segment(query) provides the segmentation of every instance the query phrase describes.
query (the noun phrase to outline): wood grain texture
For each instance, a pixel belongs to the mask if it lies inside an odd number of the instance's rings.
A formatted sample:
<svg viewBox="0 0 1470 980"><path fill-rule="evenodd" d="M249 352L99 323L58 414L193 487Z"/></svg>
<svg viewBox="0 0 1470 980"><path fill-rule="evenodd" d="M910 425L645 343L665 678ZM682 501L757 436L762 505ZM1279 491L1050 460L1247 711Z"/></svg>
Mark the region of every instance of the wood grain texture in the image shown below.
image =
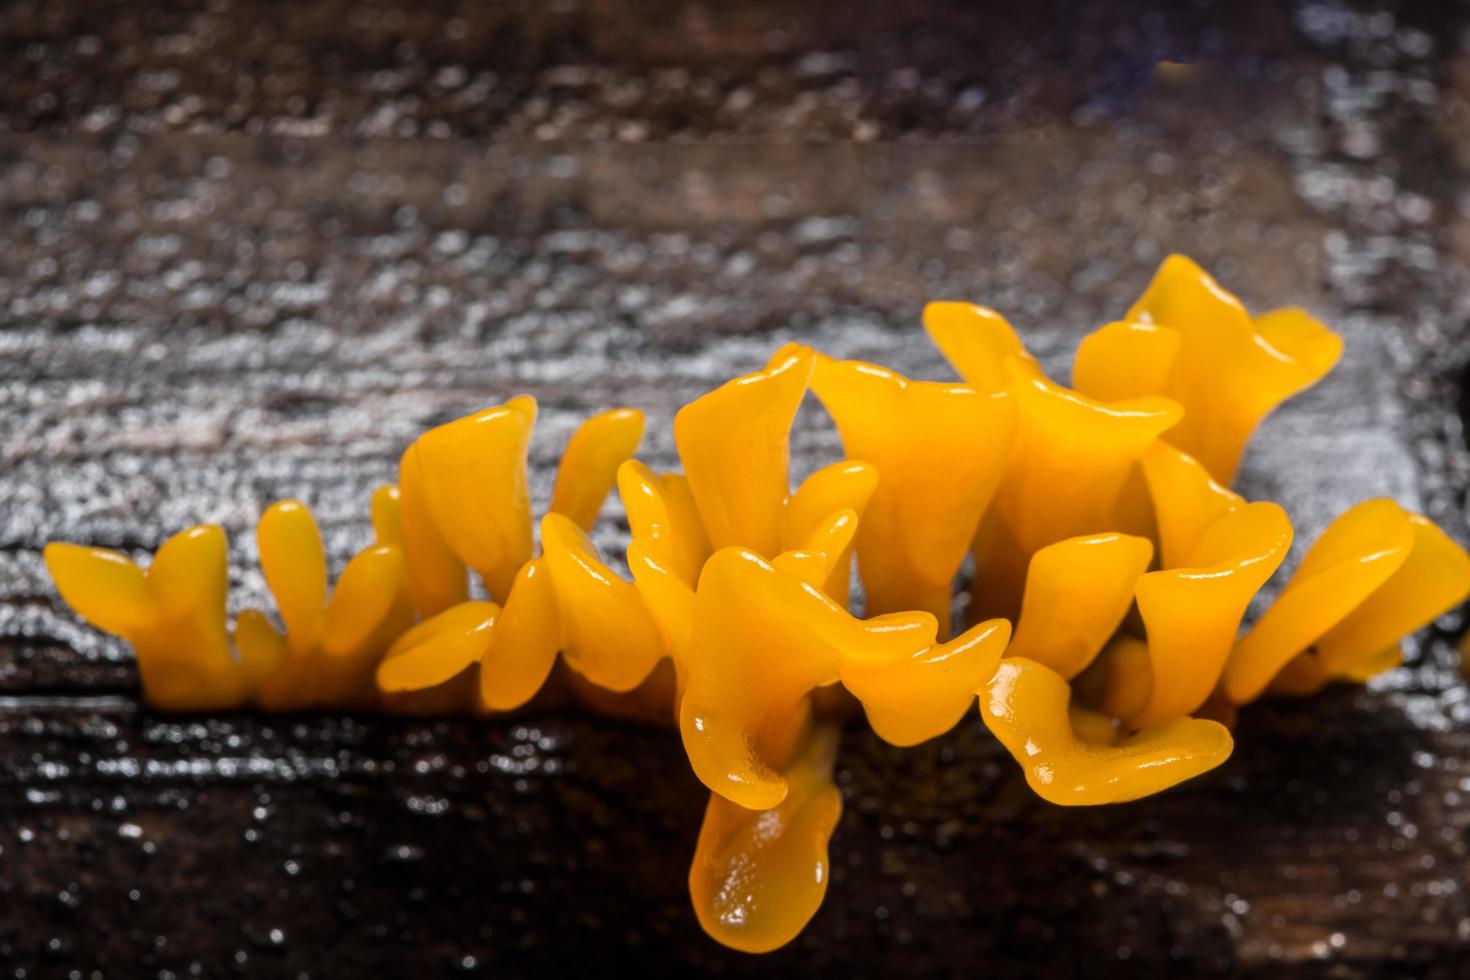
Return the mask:
<svg viewBox="0 0 1470 980"><path fill-rule="evenodd" d="M13 976L555 975L633 964L656 976L694 970L716 974L1341 977L1463 974L1470 952L1470 703L1442 628L1372 687L1249 709L1227 766L1178 790L1127 806L1077 812L1040 804L974 715L937 742L902 752L853 727L839 770L845 799L828 901L800 941L766 959L726 952L702 936L687 905L685 873L705 800L673 734L551 713L497 723L346 716L165 718L138 707L131 655L74 620L47 585L38 549L58 537L145 552L186 524L216 520L232 534L234 608L264 601L250 530L263 505L293 495L317 509L334 568L368 540L366 497L421 428L523 391L540 398L532 491L544 504L558 452L582 416L619 403L649 412L646 459L671 466L674 409L793 337L935 378L946 371L917 326L926 299L967 298L1001 309L1061 375L1081 332L1121 313L1168 250L1194 255L1256 308L1302 303L1346 335L1350 352L1331 379L1267 421L1246 460L1241 489L1287 505L1302 545L1350 501L1382 493L1428 511L1462 541L1469 466L1456 410L1466 355L1462 18L1433 4L1385 11L1307 2L1248 13L1039 4L1005 17L942 3L862 4L830 17L799 4L321 4L95 5L51 0L0 9L0 963ZM836 433L809 405L794 434L800 473L835 457ZM612 550L627 536L615 501L596 534Z"/></svg>

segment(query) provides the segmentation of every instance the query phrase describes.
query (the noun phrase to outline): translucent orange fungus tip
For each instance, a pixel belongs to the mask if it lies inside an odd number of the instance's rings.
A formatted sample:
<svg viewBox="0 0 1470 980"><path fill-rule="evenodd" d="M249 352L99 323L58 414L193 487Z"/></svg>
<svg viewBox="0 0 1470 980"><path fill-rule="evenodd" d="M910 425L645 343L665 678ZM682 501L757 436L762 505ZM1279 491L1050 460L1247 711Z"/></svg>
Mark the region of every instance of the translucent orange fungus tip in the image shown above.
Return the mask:
<svg viewBox="0 0 1470 980"><path fill-rule="evenodd" d="M837 726L828 724L813 732L781 775L789 790L781 803L767 810L749 810L711 793L690 871L689 888L697 917L707 933L725 945L753 954L775 950L795 938L820 906L829 884L828 842L842 812L842 797L832 779L838 744Z"/></svg>
<svg viewBox="0 0 1470 980"><path fill-rule="evenodd" d="M1123 802L1150 795L1218 766L1229 756L1233 743L1229 731L1215 721L1178 717L1132 734L1113 727L1105 717L1094 716L1079 723L1071 712L1069 687L1063 678L1048 667L1019 657L1002 662L980 698L983 717L990 730L1022 765L1030 788L1049 802L1064 805L1089 805Z"/></svg>
<svg viewBox="0 0 1470 980"><path fill-rule="evenodd" d="M1316 383L1331 370L1342 354L1342 339L1299 308L1289 308L1251 317L1241 302L1190 259L1174 254L1164 261L1150 285L1125 316L1126 321L1149 323L1177 335L1177 350L1167 371L1138 371L1133 378L1135 394L1162 394L1174 398L1184 409L1184 417L1167 439L1201 461L1219 481L1232 482L1246 442L1264 416L1289 397Z"/></svg>
<svg viewBox="0 0 1470 980"><path fill-rule="evenodd" d="M798 343L681 408L672 423L680 470L660 472L635 459L645 418L631 407L595 414L568 437L545 515L533 515L527 456L538 412L533 398L518 397L427 431L402 453L395 484L377 488L368 507L375 540L331 578L319 528L304 504L287 500L265 509L256 532L261 568L276 608L226 616L227 538L218 526L195 527L166 540L145 568L118 551L53 542L44 557L63 600L87 621L133 645L148 704L163 710L362 708L421 714L510 712L542 697L622 718L674 725L710 798L688 878L695 913L710 935L732 948L761 953L792 941L818 909L829 883L828 843L843 808L833 777L841 724L860 713L880 738L905 747L939 736L978 710L1039 797L1064 806L1123 802L1161 791L1224 763L1240 707L1263 695L1306 695L1331 682L1361 682L1399 662L1401 639L1470 595L1470 556L1427 519L1385 499L1358 503L1326 528L1244 632L1247 611L1289 553L1294 527L1277 503L1247 500L1229 488L1252 431L1280 402L1323 378L1341 354L1341 339L1300 309L1254 315L1190 260L1171 255L1130 310L1081 340L1068 387L1049 377L1001 314L966 302L929 303L922 324L962 380L909 379L877 364L833 358ZM845 454L791 486L790 431L808 391L834 422ZM604 556L592 534L613 485L628 517L625 562ZM974 563L963 624L951 629L967 554ZM851 607L854 576L862 583L863 610Z"/></svg>
<svg viewBox="0 0 1470 980"><path fill-rule="evenodd" d="M1013 401L1008 391L980 391L970 386L912 381L876 365L818 357L812 389L835 420L847 456L874 466L877 480L858 530L858 563L870 610L878 613L917 609L932 613L948 633L953 580L1010 456L1015 424Z"/></svg>

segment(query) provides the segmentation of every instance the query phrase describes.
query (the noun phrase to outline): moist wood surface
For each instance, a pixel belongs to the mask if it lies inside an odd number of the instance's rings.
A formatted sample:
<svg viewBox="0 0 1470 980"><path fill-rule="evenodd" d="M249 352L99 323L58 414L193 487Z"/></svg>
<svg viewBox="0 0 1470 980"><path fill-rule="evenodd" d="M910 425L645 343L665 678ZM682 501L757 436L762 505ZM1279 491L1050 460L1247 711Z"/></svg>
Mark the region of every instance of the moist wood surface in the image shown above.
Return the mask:
<svg viewBox="0 0 1470 980"><path fill-rule="evenodd" d="M950 736L901 752L854 725L839 764L846 809L833 841L829 899L800 940L766 959L725 952L700 933L684 882L705 800L672 733L549 712L496 722L342 716L159 716L140 707L129 652L74 620L49 590L38 549L56 537L145 552L188 523L216 521L232 532L232 608L264 602L250 528L265 503L292 495L316 507L335 569L368 540L366 497L421 428L524 391L541 400L532 484L544 504L557 454L582 416L621 403L650 413L646 458L671 466L674 409L793 337L935 378L946 371L917 326L924 300L966 298L1002 309L1060 376L1081 333L1122 313L1167 251L1193 254L1255 308L1301 303L1346 335L1350 351L1334 377L1267 422L1246 460L1241 489L1286 504L1303 543L1352 500L1384 493L1427 511L1463 541L1467 461L1457 408L1465 359L1469 76L1461 14L1438 4L1382 10L1306 2L1244 12L1042 3L1006 17L955 4L720 4L159 3L105 5L52 0L0 6L0 782L0 973L18 976L556 975L587 970L829 976L1463 976L1470 957L1470 705L1443 628L1373 687L1248 709L1226 766L1162 797L1103 810L1064 810L1039 803L973 713ZM836 433L807 405L794 433L798 474L836 457ZM615 500L597 536L614 551L627 535Z"/></svg>

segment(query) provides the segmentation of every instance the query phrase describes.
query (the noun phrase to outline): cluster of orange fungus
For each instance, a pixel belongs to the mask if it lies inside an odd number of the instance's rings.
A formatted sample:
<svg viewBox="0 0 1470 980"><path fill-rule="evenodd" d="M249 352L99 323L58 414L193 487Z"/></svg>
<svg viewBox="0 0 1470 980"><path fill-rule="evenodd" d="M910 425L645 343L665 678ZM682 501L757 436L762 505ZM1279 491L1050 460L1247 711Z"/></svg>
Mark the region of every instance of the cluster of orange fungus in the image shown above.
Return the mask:
<svg viewBox="0 0 1470 980"><path fill-rule="evenodd" d="M833 776L843 720L860 713L883 740L913 746L957 725L974 706L1040 797L1063 806L1122 802L1159 792L1226 760L1238 708L1264 694L1305 695L1332 681L1362 681L1400 661L1399 641L1470 594L1470 557L1428 520L1384 499L1357 504L1327 528L1248 629L1246 611L1289 553L1294 529L1281 506L1245 500L1228 488L1251 431L1276 404L1320 379L1340 356L1340 339L1299 309L1253 316L1191 261L1171 256L1127 316L1082 340L1070 389L1047 377L1001 315L966 303L930 303L923 324L962 381L911 380L878 365L834 359L798 344L680 409L673 426L682 472L657 472L634 458L644 430L640 412L622 408L590 418L566 445L547 514L533 520L526 462L537 406L524 396L425 432L402 456L396 486L381 487L370 503L375 542L348 562L331 590L319 532L305 506L290 500L269 508L258 525L260 564L278 611L226 617L226 539L219 527L195 527L167 541L145 571L119 552L56 543L45 554L62 597L89 622L133 644L149 703L167 710L345 708L427 713L510 711L552 691L596 712L676 725L693 770L711 793L688 879L697 919L722 944L758 953L794 939L820 905L828 883L828 843L843 806ZM832 417L846 455L791 487L788 437L808 392ZM615 484L631 530L624 578L587 536ZM966 625L950 627L958 574L973 555ZM861 584L862 616L854 613L853 570Z"/></svg>

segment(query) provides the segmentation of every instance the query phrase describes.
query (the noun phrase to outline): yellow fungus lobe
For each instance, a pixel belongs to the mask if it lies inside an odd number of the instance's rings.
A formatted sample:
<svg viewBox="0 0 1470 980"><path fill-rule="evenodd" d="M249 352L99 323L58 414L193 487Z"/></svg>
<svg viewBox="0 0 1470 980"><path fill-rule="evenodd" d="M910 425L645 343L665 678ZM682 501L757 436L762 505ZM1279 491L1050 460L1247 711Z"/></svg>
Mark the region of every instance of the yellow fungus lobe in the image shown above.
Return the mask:
<svg viewBox="0 0 1470 980"><path fill-rule="evenodd" d="M970 710L975 694L992 675L1011 635L1010 624L1001 618L980 623L950 641L915 650L907 655L870 658L860 655L849 657L839 670L842 683L861 703L874 732L891 744L908 747L948 732Z"/></svg>
<svg viewBox="0 0 1470 980"><path fill-rule="evenodd" d="M1198 710L1208 699L1227 661L1243 616L1250 601L1283 560L1292 540L1292 529L1284 510L1272 503L1252 503L1223 515L1208 527L1186 559L1185 567L1147 573L1139 579L1136 589L1137 604L1147 632L1152 681L1149 701L1140 713L1126 720L1136 728L1145 728Z"/></svg>
<svg viewBox="0 0 1470 980"><path fill-rule="evenodd" d="M635 453L642 438L644 427L644 414L632 408L619 408L595 415L584 422L573 435L563 455L557 474L549 511L566 517L588 532L593 528L604 501L615 480L619 467Z"/></svg>
<svg viewBox="0 0 1470 980"><path fill-rule="evenodd" d="M1303 652L1359 605L1405 563L1415 540L1408 515L1392 501L1380 499L1361 503L1338 518L1311 547L1274 603L1235 647L1222 679L1226 695L1237 704L1253 700L1294 657Z"/></svg>
<svg viewBox="0 0 1470 980"><path fill-rule="evenodd" d="M468 600L416 625L402 634L388 651L376 670L376 680L380 689L388 694L428 689L447 683L482 658L500 611L494 603Z"/></svg>
<svg viewBox="0 0 1470 980"><path fill-rule="evenodd" d="M681 408L674 420L674 433L678 451L703 525L713 547L743 546L770 558L780 551L782 515L789 493L789 431L811 376L815 357L809 348L794 347L777 356L763 370L737 378Z"/></svg>
<svg viewBox="0 0 1470 980"><path fill-rule="evenodd" d="M680 711L680 730L694 771L711 790L744 807L763 811L779 804L788 791L781 773L811 716L810 691L838 680L845 653L857 650L865 659L882 661L906 656L933 645L937 625L932 615L917 613L858 621L801 578L782 571L747 549L730 548L715 552L702 573L695 600L691 647L687 655L688 680Z"/></svg>
<svg viewBox="0 0 1470 980"><path fill-rule="evenodd" d="M394 640L413 623L414 613L408 583L408 567L400 546L380 543L358 553L349 562L328 599L324 553L317 524L305 505L289 500L272 505L261 518L257 532L262 568L286 629L284 640L285 652L276 668L261 678L252 698L266 710L297 710L310 706L355 707L376 705L373 669ZM268 647L259 622L251 622L252 641L262 651Z"/></svg>
<svg viewBox="0 0 1470 980"><path fill-rule="evenodd" d="M567 664L596 685L615 692L631 691L644 681L666 652L658 626L634 585L607 568L587 534L569 519L553 512L542 519L541 530L545 567L555 594L559 615L562 647Z"/></svg>
<svg viewBox="0 0 1470 980"><path fill-rule="evenodd" d="M771 564L779 570L790 573L820 591L834 571L840 556L848 554L857 528L857 514L849 509L842 509L830 515L811 530L806 540L776 556Z"/></svg>
<svg viewBox="0 0 1470 980"><path fill-rule="evenodd" d="M1238 299L1218 285L1203 269L1182 255L1171 255L1164 261L1148 288L1127 314L1126 320L1156 325L1179 333L1178 352L1164 386L1149 392L1175 398L1184 408L1183 420L1165 438L1202 462L1222 485L1233 481L1245 443L1264 416L1286 399L1317 382L1335 365L1342 352L1342 339L1300 309L1279 310L1252 319Z"/></svg>
<svg viewBox="0 0 1470 980"><path fill-rule="evenodd" d="M1079 346L1073 368L1073 386L1077 392L1089 398L1105 402L1132 399L1158 394L1167 390L1170 376L1178 356L1181 339L1177 331L1151 323L1115 322L1102 327L1085 337Z"/></svg>
<svg viewBox="0 0 1470 980"><path fill-rule="evenodd" d="M1181 414L1177 404L1166 399L1148 398L1112 403L1095 402L1042 378L1022 378L1016 384L1019 417L1016 455L1006 472L996 499L996 515L1026 554L1064 538L1113 530L1117 501L1130 468L1158 436L1176 424Z"/></svg>
<svg viewBox="0 0 1470 980"><path fill-rule="evenodd" d="M1133 602L1136 583L1148 567L1154 550L1146 539L1120 534L1105 534L1066 539L1038 550L1031 558L1016 632L1006 652L1007 656L1025 658L1047 666L1069 681L1091 663L1117 629Z"/></svg>
<svg viewBox="0 0 1470 980"><path fill-rule="evenodd" d="M692 588L711 549L687 479L679 474L656 474L640 461L629 460L620 467L618 477L619 493L626 510L633 540L641 542L648 557L666 566L679 580ZM803 536L810 528L802 528Z"/></svg>
<svg viewBox="0 0 1470 980"><path fill-rule="evenodd" d="M373 680L375 667L396 639L414 623L413 608L405 585L406 565L401 550L394 545L377 545L361 551L349 561L339 578L322 617L322 633L315 694L318 704L333 706L372 706L375 702Z"/></svg>
<svg viewBox="0 0 1470 980"><path fill-rule="evenodd" d="M918 609L932 613L939 621L941 635L948 636L953 580L1010 455L1016 417L1008 391L982 392L968 386L914 381L872 364L819 357L812 381L813 390L835 420L847 457L874 465L878 481L857 533L858 568L868 597L868 612L879 613Z"/></svg>
<svg viewBox="0 0 1470 980"><path fill-rule="evenodd" d="M149 622L152 600L145 572L124 554L113 550L56 542L46 545L44 557L53 580L64 601L86 621L107 632L124 636Z"/></svg>
<svg viewBox="0 0 1470 980"><path fill-rule="evenodd" d="M373 493L370 504L370 517L376 545L395 545L402 549L404 545L401 510L401 497L398 486L391 484L378 487Z"/></svg>
<svg viewBox="0 0 1470 980"><path fill-rule="evenodd" d="M1188 563L1188 558L1208 527L1227 513L1238 509L1245 504L1242 498L1217 483L1201 463L1179 450L1160 441L1150 446L1140 458L1141 469L1152 505L1163 567L1179 567Z"/></svg>
<svg viewBox="0 0 1470 980"><path fill-rule="evenodd" d="M245 609L237 618L233 638L244 687L249 692L259 692L269 678L276 675L282 668L289 655L284 637L277 632L267 616L259 610Z"/></svg>
<svg viewBox="0 0 1470 980"><path fill-rule="evenodd" d="M841 795L831 779L838 745L838 727L829 723L813 729L781 776L789 791L779 806L763 811L746 809L712 793L706 810L689 876L689 889L697 917L707 933L725 946L751 953L766 953L793 940L820 907L829 882L828 842L842 811Z"/></svg>
<svg viewBox="0 0 1470 980"><path fill-rule="evenodd" d="M974 593L978 610L1006 616L1016 615L1029 560L1037 550L1066 538L1118 531L1121 499L1134 464L1163 432L1179 420L1179 405L1166 399L1149 398L1109 403L1093 401L1038 376L1012 372L1018 416L1016 446L974 545L977 569Z"/></svg>
<svg viewBox="0 0 1470 980"><path fill-rule="evenodd" d="M1355 506L1330 525L1306 556L1277 601L1236 647L1224 678L1225 694L1236 703L1248 702L1268 686L1275 693L1308 694L1334 680L1361 682L1399 663L1400 640L1465 599L1470 592L1470 556L1425 517L1404 511L1391 501L1378 498Z"/></svg>
<svg viewBox="0 0 1470 980"><path fill-rule="evenodd" d="M1229 757L1233 743L1228 730L1214 721L1179 717L1102 745L1079 738L1069 711L1070 690L1064 679L1045 666L1020 658L1003 660L979 699L986 725L1023 769L1028 784L1040 797L1059 805L1091 805L1123 802L1147 796L1213 769ZM1087 726L1094 736L1105 728L1094 723Z"/></svg>
<svg viewBox="0 0 1470 980"><path fill-rule="evenodd" d="M1397 662L1398 642L1464 600L1470 592L1470 556L1427 517L1410 513L1409 519L1414 541L1407 559L1377 590L1317 641L1315 653L1330 671L1359 682L1385 668L1374 661L1391 647L1394 652L1388 667Z"/></svg>
<svg viewBox="0 0 1470 980"><path fill-rule="evenodd" d="M415 444L420 465L419 470L426 507L435 527L459 559L479 573L492 597L504 600L519 569L532 555L532 529L526 459L536 409L534 400L524 396L432 429L421 436Z"/></svg>
<svg viewBox="0 0 1470 980"><path fill-rule="evenodd" d="M286 500L272 505L262 516L257 526L257 538L262 571L273 596L285 627L288 648L297 656L306 657L318 642L327 592L326 558L317 524L307 508L298 501Z"/></svg>
<svg viewBox="0 0 1470 980"><path fill-rule="evenodd" d="M227 541L221 528L205 524L179 533L161 545L145 573L119 552L60 543L49 544L44 552L48 568L65 601L96 626L125 638L135 650L147 702L164 711L198 711L241 707L248 695L246 675L231 647L225 616Z"/></svg>
<svg viewBox="0 0 1470 980"><path fill-rule="evenodd" d="M1039 374L1040 370L1010 324L999 314L987 308L963 302L931 302L926 305L922 314L924 326L934 344L966 382L981 391L997 391L1010 388L1013 377L1013 361L1020 361L1024 366L1023 373Z"/></svg>
<svg viewBox="0 0 1470 980"><path fill-rule="evenodd" d="M793 548L804 542L823 520L839 510L851 510L857 518L860 526L878 483L877 468L862 461L844 460L818 470L805 480L788 502L785 510L782 539L784 548ZM828 580L822 587L824 592L840 606L846 607L849 603L851 584L851 543L834 557L833 568Z"/></svg>
<svg viewBox="0 0 1470 980"><path fill-rule="evenodd" d="M551 672L562 643L561 625L555 591L543 557L526 563L516 579L493 633L486 637L481 656L480 685L480 702L486 709L501 711L513 709L529 701L543 685Z"/></svg>
<svg viewBox="0 0 1470 980"><path fill-rule="evenodd" d="M446 541L434 523L425 494L421 459L417 444L410 446L402 455L399 466L399 524L409 576L409 589L415 609L421 617L430 617L468 598L466 565Z"/></svg>
<svg viewBox="0 0 1470 980"><path fill-rule="evenodd" d="M1125 719L1139 717L1148 706L1153 686L1153 677L1148 643L1124 632L1114 637L1083 673L1074 678L1073 688L1077 703L1088 708L1097 709L1110 719Z"/></svg>

